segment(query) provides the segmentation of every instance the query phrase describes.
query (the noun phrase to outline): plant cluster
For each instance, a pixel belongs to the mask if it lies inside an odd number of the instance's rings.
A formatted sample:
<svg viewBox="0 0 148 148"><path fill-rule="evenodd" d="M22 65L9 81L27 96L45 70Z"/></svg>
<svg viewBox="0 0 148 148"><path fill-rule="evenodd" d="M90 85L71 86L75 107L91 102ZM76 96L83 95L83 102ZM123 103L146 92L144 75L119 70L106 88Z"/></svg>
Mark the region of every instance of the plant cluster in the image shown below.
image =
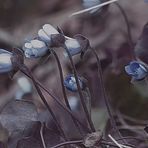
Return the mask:
<svg viewBox="0 0 148 148"><path fill-rule="evenodd" d="M129 143L129 139L133 139L137 141L140 141L146 144L146 136L142 135L144 137L136 136L123 136L118 126L114 117L115 113L112 108L110 101L105 89L100 59L97 53L93 48L90 43L88 38L80 34L75 35L73 38L66 36L61 28L58 27L56 28L49 24L45 24L38 32L36 37L26 42L22 48L22 49L15 48L10 52L4 49L0 49L0 73L7 73L10 75L11 79L17 71L21 71L24 75L31 79L35 87L37 92L47 109L57 130L56 137L61 137L56 141L60 141L60 143L56 145L50 144L50 139L47 138L49 133L52 135L47 126L44 122L38 121L37 130L39 127L39 132L34 132L33 136L27 137L23 137L17 141L17 148L21 148L22 142L24 146L29 140L31 141L36 139L36 135L39 135L40 146L44 148L50 147L55 148L64 146L67 147L86 147L90 148L101 147L105 148L109 147L130 148L137 147L134 145ZM100 81L97 85L101 85L101 90L103 94L104 101L107 109L111 126L112 132L107 133L107 136L105 136L106 131L101 131L95 128L94 124L91 117L91 109L89 93L89 89L87 85L87 80L78 74L75 64L73 60L73 56L80 55L80 60L82 60L89 49L92 52L96 61L98 69L98 76ZM59 98L48 89L38 80L34 76L30 69L25 64L25 58L33 59L42 58L46 56L50 56L53 55L57 63L59 71L64 101L60 98ZM129 65L125 66L125 70L128 75L132 76L132 81L140 81L146 78L148 74L147 59L147 50L148 28L148 24L145 25L143 32L140 39L134 48L131 36L130 28L126 14L121 6L117 3L115 3L121 11L127 25L128 38L129 46L135 51L135 55ZM43 90L69 115L70 121L71 119L73 123L77 132L78 137L73 137L74 140L69 139L62 126L55 114L53 109L47 100L47 98L43 94ZM74 110L71 106L68 99L66 89L74 93L78 92L80 100L80 105L84 112L85 118L83 122L74 114ZM70 62L73 71L64 78L63 71L60 60L57 54L57 48L63 48ZM84 0L84 6L87 10L91 6L99 5L103 3L101 0L95 1ZM91 15L97 15L96 13L103 11L103 8L98 8L94 7L93 10L89 10ZM112 137L112 133L116 133L116 137ZM6 147L8 146L2 143L2 147ZM89 97L84 96L84 92L87 96ZM147 126L144 130L147 131Z"/></svg>

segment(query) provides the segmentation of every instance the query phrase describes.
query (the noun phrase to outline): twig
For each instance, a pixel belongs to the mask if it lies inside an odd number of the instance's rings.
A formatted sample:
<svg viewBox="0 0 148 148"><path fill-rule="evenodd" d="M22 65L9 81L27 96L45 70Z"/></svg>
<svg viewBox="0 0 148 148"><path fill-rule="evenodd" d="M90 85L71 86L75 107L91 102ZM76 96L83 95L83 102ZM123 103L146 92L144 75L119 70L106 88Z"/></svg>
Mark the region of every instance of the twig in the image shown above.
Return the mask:
<svg viewBox="0 0 148 148"><path fill-rule="evenodd" d="M58 144L50 148L56 148L61 147L65 145L76 144L83 144L83 140L79 140L75 141L69 141ZM100 144L103 145L107 145L112 146L118 148L118 146L113 144L113 143L102 140Z"/></svg>
<svg viewBox="0 0 148 148"><path fill-rule="evenodd" d="M146 125L148 122L148 120L144 120L136 119L132 117L122 114L121 114L124 119L132 122L137 124Z"/></svg>
<svg viewBox="0 0 148 148"><path fill-rule="evenodd" d="M108 135L111 140L120 148L133 148L131 147L120 144L109 134L110 135Z"/></svg>
<svg viewBox="0 0 148 148"><path fill-rule="evenodd" d="M65 145L76 144L80 144L84 141L82 140L79 140L75 141L70 141L64 142L50 148L57 148Z"/></svg>
<svg viewBox="0 0 148 148"><path fill-rule="evenodd" d="M47 148L45 142L43 134L44 125L45 124L41 123L40 134L43 146L43 148Z"/></svg>
<svg viewBox="0 0 148 148"><path fill-rule="evenodd" d="M106 2L105 2L98 5L96 5L92 7L85 9L82 10L71 14L70 17L84 13L92 10L97 8L101 8L102 7L115 2L119 0L111 0Z"/></svg>
<svg viewBox="0 0 148 148"><path fill-rule="evenodd" d="M119 148L123 148L111 135L108 135L108 136Z"/></svg>
<svg viewBox="0 0 148 148"><path fill-rule="evenodd" d="M137 134L141 136L141 138L142 136L144 140L146 140L145 137L145 135L143 131L144 131L144 127L140 126L135 126L131 125L133 126L127 124L120 112L117 112L117 116L119 121L121 125L119 128L119 130L128 130Z"/></svg>
<svg viewBox="0 0 148 148"><path fill-rule="evenodd" d="M128 139L141 141L146 141L143 139L142 138L143 137L139 138L141 137L137 137L128 136L126 137L121 138L115 140L118 141L125 139Z"/></svg>
<svg viewBox="0 0 148 148"><path fill-rule="evenodd" d="M66 51L68 55L70 62L74 72L74 75L76 82L79 94L81 103L86 116L86 118L93 133L94 131L95 133L95 128L93 123L89 115L89 113L87 109L87 107L85 103L85 100L83 96L81 88L79 83L77 71L74 64L72 57L69 51L65 45L63 45L63 47Z"/></svg>

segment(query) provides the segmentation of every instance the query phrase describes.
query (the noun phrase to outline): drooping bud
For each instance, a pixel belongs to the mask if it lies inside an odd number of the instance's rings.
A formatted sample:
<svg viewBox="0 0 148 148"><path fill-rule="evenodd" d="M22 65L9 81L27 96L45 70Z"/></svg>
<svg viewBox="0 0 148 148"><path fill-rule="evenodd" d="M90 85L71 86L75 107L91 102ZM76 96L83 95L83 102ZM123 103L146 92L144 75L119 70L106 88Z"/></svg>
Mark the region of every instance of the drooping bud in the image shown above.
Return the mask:
<svg viewBox="0 0 148 148"><path fill-rule="evenodd" d="M51 44L51 36L56 34L60 34L59 33L53 26L49 24L46 24L42 27L43 28L38 31L38 35L41 40L45 42L50 46Z"/></svg>
<svg viewBox="0 0 148 148"><path fill-rule="evenodd" d="M66 46L68 50L71 55L72 56L76 55L80 53L81 54L81 58L82 58L87 49L90 47L89 40L85 37L83 35L77 34L79 35L75 35L74 38L70 38L65 41L65 46Z"/></svg>
<svg viewBox="0 0 148 148"><path fill-rule="evenodd" d="M11 59L13 55L12 53L6 50L2 49L0 49L0 73L6 73L12 71L13 67L13 65Z"/></svg>
<svg viewBox="0 0 148 148"><path fill-rule="evenodd" d="M34 40L29 41L31 42L27 42L25 43L23 48L25 56L28 58L38 58L44 56L45 56L48 51L48 48L44 42L36 39Z"/></svg>

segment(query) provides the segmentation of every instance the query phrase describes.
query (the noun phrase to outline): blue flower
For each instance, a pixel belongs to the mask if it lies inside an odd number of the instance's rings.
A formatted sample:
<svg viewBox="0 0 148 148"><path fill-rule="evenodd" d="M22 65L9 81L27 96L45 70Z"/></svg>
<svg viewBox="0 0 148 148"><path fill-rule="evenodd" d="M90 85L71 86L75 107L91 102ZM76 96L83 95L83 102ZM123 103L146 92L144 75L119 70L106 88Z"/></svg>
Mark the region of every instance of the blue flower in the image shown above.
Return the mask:
<svg viewBox="0 0 148 148"><path fill-rule="evenodd" d="M44 24L46 25L43 25L42 29L41 29L38 31L38 35L41 40L45 42L50 46L51 44L51 35L58 34L60 33L53 27L53 26L49 24Z"/></svg>
<svg viewBox="0 0 148 148"><path fill-rule="evenodd" d="M69 90L73 92L76 92L78 90L77 87L76 81L74 75L72 74L67 76L66 77L64 81L64 86ZM79 77L78 77L81 90L82 89L84 89L84 84L81 78Z"/></svg>
<svg viewBox="0 0 148 148"><path fill-rule="evenodd" d="M148 73L148 69L141 63L137 61L133 61L131 62L130 63L130 64L126 66L125 65L125 70L127 74L132 76L132 78L136 80L140 80L144 79L147 75Z"/></svg>
<svg viewBox="0 0 148 148"><path fill-rule="evenodd" d="M32 40L28 42L25 43L23 48L25 56L28 58L38 58L44 56L45 56L48 51L48 48L44 42L37 39L33 39L35 40Z"/></svg>
<svg viewBox="0 0 148 148"><path fill-rule="evenodd" d="M11 59L13 55L12 53L3 49L0 49L0 73L6 73L12 71L13 67L13 65Z"/></svg>
<svg viewBox="0 0 148 148"><path fill-rule="evenodd" d="M81 46L77 40L72 38L69 39L65 41L65 46L66 46L68 50L71 55L72 56L76 55L82 52ZM67 53L63 53L66 55L67 57Z"/></svg>

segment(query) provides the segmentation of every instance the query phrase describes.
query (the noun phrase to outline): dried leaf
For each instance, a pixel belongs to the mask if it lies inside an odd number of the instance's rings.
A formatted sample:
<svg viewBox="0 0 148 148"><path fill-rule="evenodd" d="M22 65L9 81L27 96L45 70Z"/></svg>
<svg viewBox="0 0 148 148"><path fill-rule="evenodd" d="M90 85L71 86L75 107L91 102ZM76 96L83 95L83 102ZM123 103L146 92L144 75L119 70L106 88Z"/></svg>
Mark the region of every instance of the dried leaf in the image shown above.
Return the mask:
<svg viewBox="0 0 148 148"><path fill-rule="evenodd" d="M51 130L53 129L48 129L43 123L39 122L35 122L33 126L30 129L30 131L25 137L20 140L19 141L17 145L17 148L42 148L43 146L41 138L41 133L40 135L41 130L41 126L43 126L43 131L42 133L45 143L46 146L49 147L53 146L64 141L62 139L57 133L56 135L54 131ZM29 130L27 129L26 129L28 133Z"/></svg>
<svg viewBox="0 0 148 148"><path fill-rule="evenodd" d="M0 115L0 121L2 124L9 132L11 135L14 131L19 130L24 130L26 126L28 126L30 122L35 121L37 121L38 114L37 113L35 105L30 102L20 101L11 101L11 102L6 105L6 106L2 111Z"/></svg>

